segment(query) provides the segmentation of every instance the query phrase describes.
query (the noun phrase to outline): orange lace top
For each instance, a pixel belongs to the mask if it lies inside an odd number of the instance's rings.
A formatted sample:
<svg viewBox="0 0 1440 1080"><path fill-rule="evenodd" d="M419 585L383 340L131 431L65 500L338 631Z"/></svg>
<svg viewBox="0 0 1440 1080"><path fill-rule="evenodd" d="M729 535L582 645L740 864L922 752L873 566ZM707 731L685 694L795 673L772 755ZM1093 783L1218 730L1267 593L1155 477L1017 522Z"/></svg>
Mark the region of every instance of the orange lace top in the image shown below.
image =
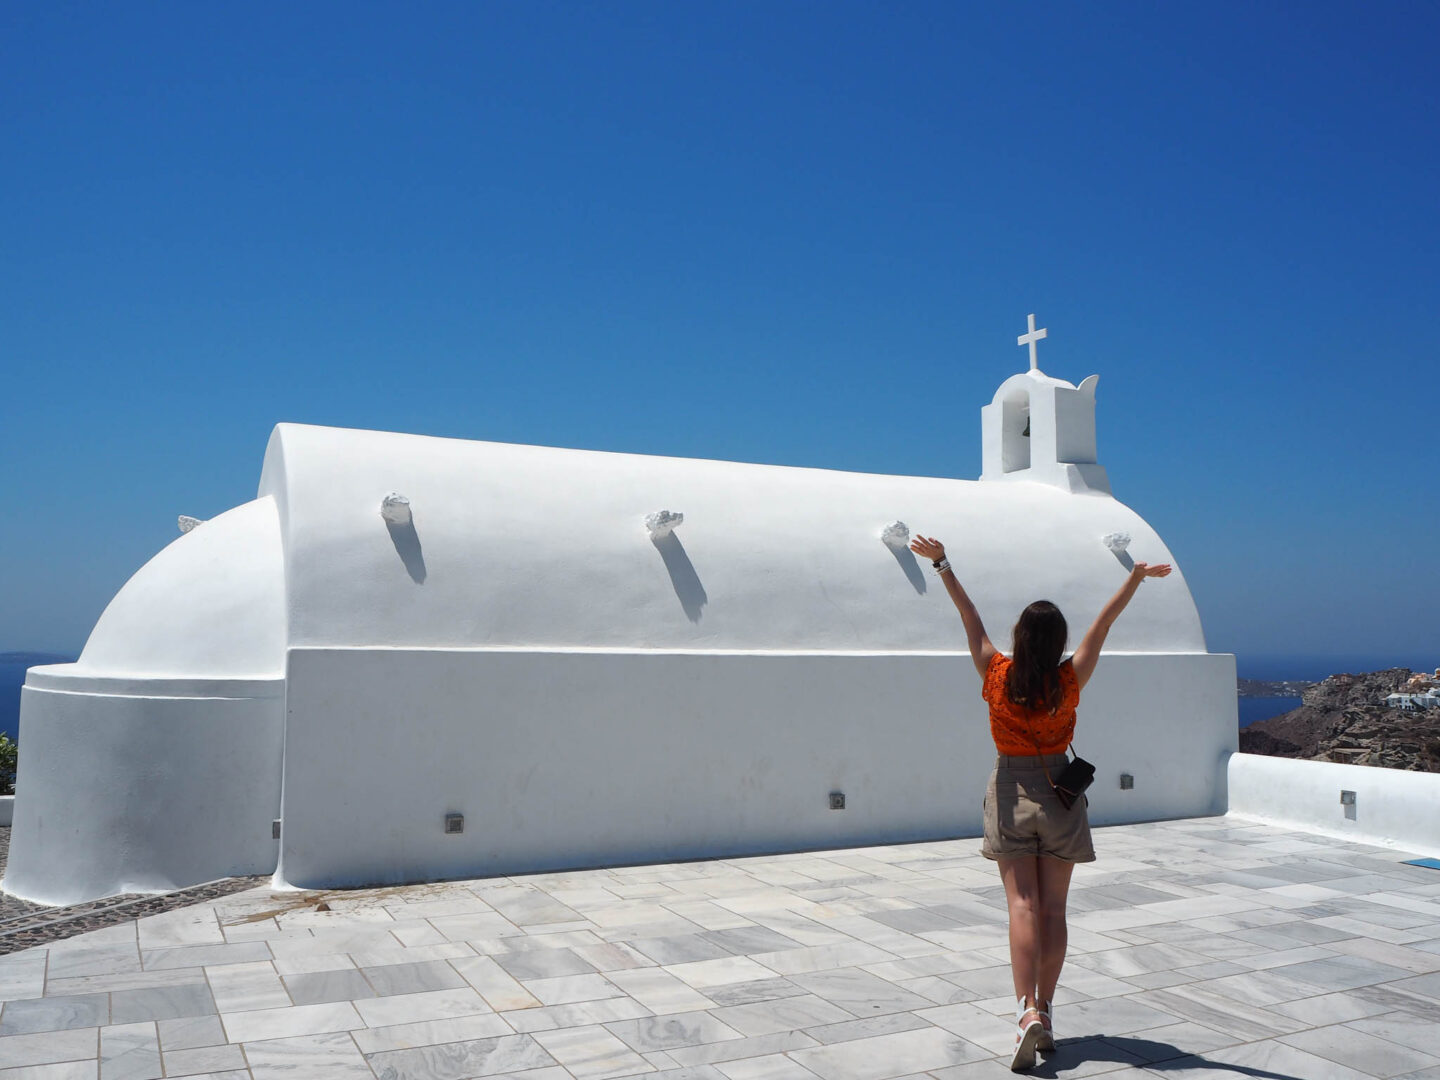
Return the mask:
<svg viewBox="0 0 1440 1080"><path fill-rule="evenodd" d="M989 705L991 732L998 752L1007 755L1033 756L1038 753L1055 754L1064 752L1072 739L1079 696L1079 686L1071 661L1067 660L1059 666L1062 694L1061 704L1053 714L1046 710L1032 710L1012 703L1008 697L1007 682L1013 660L997 653L990 661L983 680L982 695Z"/></svg>

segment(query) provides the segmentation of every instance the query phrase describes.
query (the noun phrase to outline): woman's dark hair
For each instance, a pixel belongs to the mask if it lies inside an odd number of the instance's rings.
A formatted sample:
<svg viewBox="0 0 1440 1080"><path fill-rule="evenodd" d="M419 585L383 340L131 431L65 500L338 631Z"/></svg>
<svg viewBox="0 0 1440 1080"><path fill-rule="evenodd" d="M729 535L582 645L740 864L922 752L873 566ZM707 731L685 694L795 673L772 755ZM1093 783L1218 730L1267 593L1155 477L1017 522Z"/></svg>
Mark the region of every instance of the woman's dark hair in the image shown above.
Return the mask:
<svg viewBox="0 0 1440 1080"><path fill-rule="evenodd" d="M1065 618L1056 605L1042 599L1031 604L1022 612L1013 630L1013 661L1007 680L1007 694L1012 703L1031 709L1055 710L1061 703L1063 695L1059 675L1059 666L1068 638L1068 628Z"/></svg>

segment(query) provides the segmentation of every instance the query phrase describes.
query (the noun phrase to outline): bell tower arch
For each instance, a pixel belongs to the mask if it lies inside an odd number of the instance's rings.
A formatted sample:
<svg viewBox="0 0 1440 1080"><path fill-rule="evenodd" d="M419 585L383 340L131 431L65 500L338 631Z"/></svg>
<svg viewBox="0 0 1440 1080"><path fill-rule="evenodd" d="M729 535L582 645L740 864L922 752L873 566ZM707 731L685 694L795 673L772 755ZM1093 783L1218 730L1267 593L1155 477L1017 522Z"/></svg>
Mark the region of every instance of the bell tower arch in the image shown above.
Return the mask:
<svg viewBox="0 0 1440 1080"><path fill-rule="evenodd" d="M1038 367L1035 344L1049 334L1045 328L1036 329L1034 314L1028 317L1028 333L1018 336L1017 343L1030 349L1030 369L1004 380L990 404L982 407L982 480L1040 482L1075 492L1111 494L1106 470L1098 464L1096 449L1095 403L1098 375L1091 375L1078 386L1044 374Z"/></svg>

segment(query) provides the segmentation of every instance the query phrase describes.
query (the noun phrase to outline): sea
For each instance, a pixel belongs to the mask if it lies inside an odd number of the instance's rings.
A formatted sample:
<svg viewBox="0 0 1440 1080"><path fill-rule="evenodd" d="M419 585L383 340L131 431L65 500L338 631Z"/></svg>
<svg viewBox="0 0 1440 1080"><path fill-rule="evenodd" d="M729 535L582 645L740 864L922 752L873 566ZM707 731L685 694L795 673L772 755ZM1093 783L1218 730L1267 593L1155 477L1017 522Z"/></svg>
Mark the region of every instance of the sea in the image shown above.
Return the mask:
<svg viewBox="0 0 1440 1080"><path fill-rule="evenodd" d="M1236 656L1239 677L1267 681L1303 680L1318 681L1334 673L1375 671L1400 666L1429 671L1440 665L1440 656L1304 656L1241 654ZM0 652L0 731L14 739L18 738L20 691L28 668L36 665L73 662L73 655L33 652ZM1300 697L1243 697L1238 699L1240 727L1293 710L1301 704Z"/></svg>

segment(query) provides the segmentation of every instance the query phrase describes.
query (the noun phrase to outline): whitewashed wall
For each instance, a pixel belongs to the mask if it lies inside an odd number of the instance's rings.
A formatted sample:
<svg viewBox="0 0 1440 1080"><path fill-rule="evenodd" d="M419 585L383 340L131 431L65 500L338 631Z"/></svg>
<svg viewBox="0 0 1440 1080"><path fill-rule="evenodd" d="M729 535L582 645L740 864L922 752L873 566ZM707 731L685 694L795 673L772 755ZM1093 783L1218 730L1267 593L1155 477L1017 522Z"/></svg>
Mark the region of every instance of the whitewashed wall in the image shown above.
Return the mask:
<svg viewBox="0 0 1440 1080"><path fill-rule="evenodd" d="M209 688L188 683L151 684L144 694L135 683L116 682L106 694L100 680L88 680L84 692L24 687L19 737L21 752L5 892L40 903L71 904L119 893L165 891L227 876L269 873L275 868L277 845L271 837L271 822L279 813L284 696L280 680L251 682L248 696L236 696L246 685L230 679ZM63 686L65 666L33 670L29 679Z"/></svg>
<svg viewBox="0 0 1440 1080"><path fill-rule="evenodd" d="M281 878L294 886L315 887L979 835L984 782L995 756L978 677L966 656L298 649L290 653ZM1091 798L1092 821L1107 824L1221 812L1225 760L1237 743L1233 657L1106 655L1082 699L1079 747L1100 769ZM444 835L442 818L451 811L465 814L464 835ZM847 794L845 811L827 809L832 789ZM1119 790L1120 772L1134 773L1135 790Z"/></svg>
<svg viewBox="0 0 1440 1080"><path fill-rule="evenodd" d="M1228 765L1229 812L1237 817L1339 838L1397 848L1432 857L1440 857L1440 775L1354 765L1235 753ZM1341 801L1341 791L1355 792L1355 804L1349 811Z"/></svg>

